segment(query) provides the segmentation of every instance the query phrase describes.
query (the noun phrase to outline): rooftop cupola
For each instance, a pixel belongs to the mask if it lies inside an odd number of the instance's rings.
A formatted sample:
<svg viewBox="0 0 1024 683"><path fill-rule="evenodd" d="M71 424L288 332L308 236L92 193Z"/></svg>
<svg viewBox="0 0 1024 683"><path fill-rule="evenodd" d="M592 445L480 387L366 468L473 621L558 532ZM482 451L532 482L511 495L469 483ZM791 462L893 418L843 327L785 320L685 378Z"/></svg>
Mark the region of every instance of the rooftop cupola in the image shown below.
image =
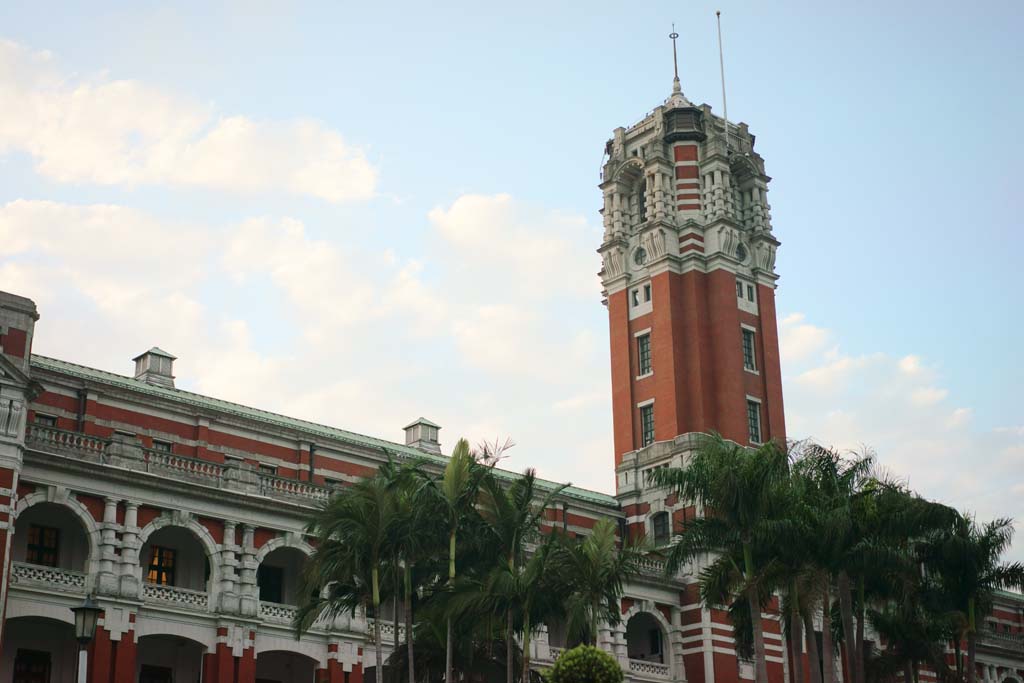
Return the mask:
<svg viewBox="0 0 1024 683"><path fill-rule="evenodd" d="M429 453L440 454L441 452L438 436L440 426L422 417L404 427L406 438L406 445Z"/></svg>
<svg viewBox="0 0 1024 683"><path fill-rule="evenodd" d="M134 358L135 366L135 379L154 385L174 388L173 362L177 358L169 353L157 347L154 347Z"/></svg>

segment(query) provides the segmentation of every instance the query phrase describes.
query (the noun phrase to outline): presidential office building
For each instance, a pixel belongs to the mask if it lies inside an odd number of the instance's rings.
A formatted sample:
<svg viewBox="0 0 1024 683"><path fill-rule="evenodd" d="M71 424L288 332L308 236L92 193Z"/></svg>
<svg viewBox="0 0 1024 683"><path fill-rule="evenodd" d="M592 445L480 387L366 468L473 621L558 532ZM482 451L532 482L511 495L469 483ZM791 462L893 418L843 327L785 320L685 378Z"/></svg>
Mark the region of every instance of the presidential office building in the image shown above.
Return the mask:
<svg viewBox="0 0 1024 683"><path fill-rule="evenodd" d="M302 530L312 510L340 487L372 473L389 458L425 457L440 470L446 464L437 425L421 417L405 427L405 443L394 443L177 389L174 356L156 346L139 354L121 375L31 353L35 335L48 333L32 300L0 292L0 659L0 680L18 683L72 683L77 659L71 609L93 594L103 612L88 650L89 683L361 683L375 680L372 620L361 612L318 623L298 641L289 627L296 610L298 577L312 549ZM666 545L678 524L699 511L647 483L647 471L684 463L698 434L713 429L741 444L786 438L774 296L777 241L772 233L764 163L745 124L734 125L686 99L676 79L671 97L630 128L617 128L608 142L602 181L604 236L599 248L610 333L616 495L569 488L546 514L547 525L585 536L599 518L614 518L630 533ZM600 628L599 645L617 657L630 682L738 683L755 677L751 663L737 658L727 612L701 606L696 589L697 565L671 576L652 558L624 590L621 625ZM980 640L978 657L982 683L1024 683L1024 601L1005 593L987 621L991 629ZM803 662L791 662L774 604L763 615L770 683L785 683ZM565 624L544 624L531 642L533 661L549 667L566 645ZM392 641L391 608L381 610L386 649Z"/></svg>

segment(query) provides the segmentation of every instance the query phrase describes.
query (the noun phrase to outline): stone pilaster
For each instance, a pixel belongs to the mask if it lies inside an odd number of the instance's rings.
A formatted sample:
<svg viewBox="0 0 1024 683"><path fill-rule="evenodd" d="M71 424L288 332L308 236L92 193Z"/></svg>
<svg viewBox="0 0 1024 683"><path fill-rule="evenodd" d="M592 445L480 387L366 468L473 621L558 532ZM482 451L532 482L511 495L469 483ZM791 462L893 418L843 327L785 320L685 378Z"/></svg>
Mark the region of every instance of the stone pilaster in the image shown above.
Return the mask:
<svg viewBox="0 0 1024 683"><path fill-rule="evenodd" d="M241 604L238 588L238 554L240 547L235 543L237 525L236 521L226 520L224 527L224 540L221 553L222 583L220 593L221 604L220 608L222 612L230 614L239 613Z"/></svg>
<svg viewBox="0 0 1024 683"><path fill-rule="evenodd" d="M138 521L138 503L131 501L125 501L125 516L122 534L118 593L124 598L138 599L140 595L140 574L138 570L140 563L140 549Z"/></svg>
<svg viewBox="0 0 1024 683"><path fill-rule="evenodd" d="M244 523L240 551L238 588L239 592L239 615L253 617L258 614L258 598L256 549L254 545L254 526Z"/></svg>

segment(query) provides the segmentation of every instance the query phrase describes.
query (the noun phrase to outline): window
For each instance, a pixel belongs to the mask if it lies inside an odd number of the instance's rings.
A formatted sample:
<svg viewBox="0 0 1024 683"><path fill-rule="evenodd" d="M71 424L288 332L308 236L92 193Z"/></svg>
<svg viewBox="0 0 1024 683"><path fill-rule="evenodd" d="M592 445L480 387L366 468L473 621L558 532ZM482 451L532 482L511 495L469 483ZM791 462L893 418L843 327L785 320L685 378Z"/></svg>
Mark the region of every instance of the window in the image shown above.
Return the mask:
<svg viewBox="0 0 1024 683"><path fill-rule="evenodd" d="M661 633L660 629L650 629L649 634L649 640L651 652L651 655L661 655L662 651L661 642Z"/></svg>
<svg viewBox="0 0 1024 683"><path fill-rule="evenodd" d="M640 292L639 288L636 288L631 291L631 295L632 305L636 307L640 305Z"/></svg>
<svg viewBox="0 0 1024 683"><path fill-rule="evenodd" d="M36 413L34 419L34 423L42 426L51 427L57 427L57 419L55 416L40 414Z"/></svg>
<svg viewBox="0 0 1024 683"><path fill-rule="evenodd" d="M744 290L743 287L743 283L737 279L736 284L736 295L738 299L742 299Z"/></svg>
<svg viewBox="0 0 1024 683"><path fill-rule="evenodd" d="M651 284L644 284L643 290L644 288L644 302L650 302L652 297L652 293Z"/></svg>
<svg viewBox="0 0 1024 683"><path fill-rule="evenodd" d="M115 430L113 434L116 437L120 437L125 439L136 440L136 434L127 432L119 430Z"/></svg>
<svg viewBox="0 0 1024 683"><path fill-rule="evenodd" d="M754 344L754 331L745 328L741 328L744 369L752 372L756 372Z"/></svg>
<svg viewBox="0 0 1024 683"><path fill-rule="evenodd" d="M52 567L57 567L59 562L59 544L60 534L59 529L36 525L30 525L27 540L26 562L30 564Z"/></svg>
<svg viewBox="0 0 1024 683"><path fill-rule="evenodd" d="M153 546L151 557L146 578L147 582L162 585L167 585L171 586L175 585L175 558L176 552L174 549L158 546Z"/></svg>
<svg viewBox="0 0 1024 683"><path fill-rule="evenodd" d="M640 408L642 436L642 446L646 447L654 442L654 425L653 404L648 404Z"/></svg>
<svg viewBox="0 0 1024 683"><path fill-rule="evenodd" d="M257 582L259 589L259 600L264 601L278 603L283 603L283 569L279 567L260 565L257 572Z"/></svg>
<svg viewBox="0 0 1024 683"><path fill-rule="evenodd" d="M753 302L755 301L754 287L750 284L746 285L747 297L748 301Z"/></svg>
<svg viewBox="0 0 1024 683"><path fill-rule="evenodd" d="M760 405L759 401L747 399L747 408L749 439L751 443L761 443L761 424Z"/></svg>
<svg viewBox="0 0 1024 683"><path fill-rule="evenodd" d="M166 453L171 453L172 449L172 444L166 441L162 441L154 439L153 442L153 450Z"/></svg>
<svg viewBox="0 0 1024 683"><path fill-rule="evenodd" d="M264 464L258 464L258 473L266 475L276 476L279 469L275 466Z"/></svg>
<svg viewBox="0 0 1024 683"><path fill-rule="evenodd" d="M22 682L49 681L51 673L51 657L50 652L18 648L16 655L13 670L13 681L17 683Z"/></svg>
<svg viewBox="0 0 1024 683"><path fill-rule="evenodd" d="M654 542L656 546L663 546L668 544L669 540L669 514L666 512L658 512L652 518L652 522L654 538Z"/></svg>
<svg viewBox="0 0 1024 683"><path fill-rule="evenodd" d="M639 221L642 222L646 221L647 215L645 188L646 180L642 180L638 192L638 209Z"/></svg>
<svg viewBox="0 0 1024 683"><path fill-rule="evenodd" d="M652 373L651 353L650 344L650 333L637 336L638 364L639 375L644 376Z"/></svg>

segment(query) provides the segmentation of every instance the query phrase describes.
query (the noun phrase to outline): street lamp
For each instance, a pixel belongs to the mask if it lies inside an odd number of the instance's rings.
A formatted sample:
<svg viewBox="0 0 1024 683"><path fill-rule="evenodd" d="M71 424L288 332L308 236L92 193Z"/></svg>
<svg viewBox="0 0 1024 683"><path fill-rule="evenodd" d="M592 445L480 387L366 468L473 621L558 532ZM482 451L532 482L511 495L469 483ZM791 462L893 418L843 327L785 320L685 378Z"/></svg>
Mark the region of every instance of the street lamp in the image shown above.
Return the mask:
<svg viewBox="0 0 1024 683"><path fill-rule="evenodd" d="M69 609L74 613L75 635L80 647L78 661L78 673L77 677L78 683L86 683L87 673L87 647L94 637L97 624L102 609L93 599L89 594L81 605Z"/></svg>

